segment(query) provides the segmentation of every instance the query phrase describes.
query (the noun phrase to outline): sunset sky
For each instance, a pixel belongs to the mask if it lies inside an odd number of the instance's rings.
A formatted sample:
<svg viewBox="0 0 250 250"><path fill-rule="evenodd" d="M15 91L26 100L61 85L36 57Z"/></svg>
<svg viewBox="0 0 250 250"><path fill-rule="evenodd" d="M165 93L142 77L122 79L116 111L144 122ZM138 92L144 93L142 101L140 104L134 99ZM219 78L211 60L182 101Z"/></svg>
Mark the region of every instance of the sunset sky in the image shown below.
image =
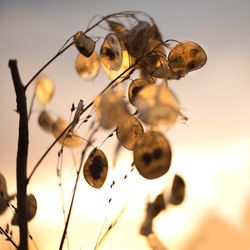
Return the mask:
<svg viewBox="0 0 250 250"><path fill-rule="evenodd" d="M235 231L244 232L246 223L245 210L250 208L250 85L249 77L250 61L250 2L233 0L207 1L203 0L177 1L159 0L151 1L79 0L75 1L35 0L0 0L0 28L1 32L0 65L0 112L1 116L0 171L7 179L9 193L15 193L15 164L17 144L18 115L14 111L16 107L14 89L8 65L8 59L17 59L22 81L26 83L61 47L67 39L80 30L84 31L92 17L96 15L104 15L127 10L138 10L146 12L153 17L165 39L190 40L197 42L204 48L208 56L207 64L200 70L191 73L181 80L170 82L170 86L179 98L183 113L190 119L185 123L178 122L166 135L171 143L173 154L173 161L169 173L158 181L146 181L134 171L124 181L123 176L128 173L132 158L131 153L122 150L117 165L117 171L110 176L108 181L117 180L117 187L111 191L108 182L101 191L94 190L88 186L81 175L77 198L69 231L70 249L92 249L104 222L107 227L121 209L126 206L125 212L100 249L118 250L149 249L144 238L138 235L138 229L143 218L144 201L148 196L152 199L166 186L170 185L171 179L176 172L182 175L187 184L187 195L184 203L179 207L169 207L166 213L161 214L155 226L157 233L170 250L187 250L187 241L191 250L205 250L207 242L199 242L199 247L190 245L197 230L209 216L232 227ZM32 179L28 191L37 196L38 206L37 215L30 224L30 231L40 249L52 250L58 248L63 226L63 218L61 206L61 197L56 170L58 145L47 157ZM83 99L87 105L109 81L103 73L93 81L85 81L76 74L74 67L77 51L73 46L54 62L43 72L54 80L56 87L55 97L46 108L57 115L69 120L71 104ZM37 123L37 118L41 108L36 101L30 123L29 172L54 138L40 129ZM65 193L67 201L74 179L74 170L71 152L65 149L64 156L65 181L68 185ZM112 155L114 144L108 141L103 146L108 155ZM5 225L11 218L11 212L7 212L5 216L0 217L0 226ZM0 234L0 249L9 249L9 244L5 243ZM33 86L27 92L28 103L32 97ZM230 249L225 241L219 249ZM111 196L114 202L110 205L106 203ZM99 28L90 35L98 36ZM235 239L244 243L244 236Z"/></svg>

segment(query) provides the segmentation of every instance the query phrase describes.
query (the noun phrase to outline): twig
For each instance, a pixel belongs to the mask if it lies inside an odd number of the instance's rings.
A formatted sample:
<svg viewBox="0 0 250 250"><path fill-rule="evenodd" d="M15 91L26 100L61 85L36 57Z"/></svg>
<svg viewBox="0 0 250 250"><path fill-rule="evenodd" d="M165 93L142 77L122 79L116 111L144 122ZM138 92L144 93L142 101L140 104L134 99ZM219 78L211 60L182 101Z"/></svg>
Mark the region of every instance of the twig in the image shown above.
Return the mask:
<svg viewBox="0 0 250 250"><path fill-rule="evenodd" d="M62 250L63 248L64 241L67 234L67 230L70 219L73 206L76 193L78 183L81 172L83 166L83 162L85 154L87 149L91 144L89 143L87 143L83 151L82 152L81 158L78 170L77 169L77 174L74 187L72 196L69 211L67 217L67 218L64 229L61 239L60 246L59 245L59 250ZM90 143L92 139L96 131L94 129L89 138Z"/></svg>
<svg viewBox="0 0 250 250"><path fill-rule="evenodd" d="M18 114L19 112L19 125L18 144L16 164L16 172L17 194L17 205L18 221L20 240L19 245L19 249L24 250L28 250L28 236L27 213L27 201L26 203L27 195L27 167L28 147L29 141L28 120L27 105L26 101L25 88L21 81L18 69L16 60L9 60L9 65L11 72L12 77L16 95L17 109Z"/></svg>
<svg viewBox="0 0 250 250"><path fill-rule="evenodd" d="M72 42L68 45L63 49L62 49L53 57L37 72L29 81L25 86L25 88L24 86L25 90L28 88L31 83L45 68L51 63L59 56L64 52L75 43L73 42Z"/></svg>
<svg viewBox="0 0 250 250"><path fill-rule="evenodd" d="M0 226L0 232L6 236L8 241L12 243L11 244L15 247L18 248L17 244L13 241L11 237L6 233L4 229Z"/></svg>

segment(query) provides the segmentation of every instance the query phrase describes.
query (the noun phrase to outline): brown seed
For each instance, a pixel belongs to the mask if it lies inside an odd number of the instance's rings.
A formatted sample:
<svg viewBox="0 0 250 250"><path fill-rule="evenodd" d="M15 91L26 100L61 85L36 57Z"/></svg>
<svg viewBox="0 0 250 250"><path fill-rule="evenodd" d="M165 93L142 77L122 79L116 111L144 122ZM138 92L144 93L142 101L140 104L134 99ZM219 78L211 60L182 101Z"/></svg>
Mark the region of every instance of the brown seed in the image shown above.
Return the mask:
<svg viewBox="0 0 250 250"><path fill-rule="evenodd" d="M108 171L108 164L107 159L103 151L100 150L95 148L95 149L91 151L87 160L85 163L83 170L84 177L88 184L95 188L101 188L103 185L106 179Z"/></svg>

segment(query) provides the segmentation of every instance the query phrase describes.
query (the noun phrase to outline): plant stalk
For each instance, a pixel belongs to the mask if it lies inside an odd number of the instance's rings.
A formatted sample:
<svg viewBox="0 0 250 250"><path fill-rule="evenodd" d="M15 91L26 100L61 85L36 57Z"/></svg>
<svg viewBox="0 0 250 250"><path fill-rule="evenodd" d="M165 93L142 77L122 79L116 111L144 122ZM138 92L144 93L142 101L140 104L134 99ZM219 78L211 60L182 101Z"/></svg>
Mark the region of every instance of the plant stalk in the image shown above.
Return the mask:
<svg viewBox="0 0 250 250"><path fill-rule="evenodd" d="M27 104L26 100L25 87L22 83L20 77L16 60L9 60L9 65L11 72L13 82L16 96L17 110L16 110L19 115L19 124L18 143L16 163L16 172L17 194L17 209L19 232L19 243L18 250L28 250L28 236L27 213L27 166L28 148L29 142L28 119Z"/></svg>

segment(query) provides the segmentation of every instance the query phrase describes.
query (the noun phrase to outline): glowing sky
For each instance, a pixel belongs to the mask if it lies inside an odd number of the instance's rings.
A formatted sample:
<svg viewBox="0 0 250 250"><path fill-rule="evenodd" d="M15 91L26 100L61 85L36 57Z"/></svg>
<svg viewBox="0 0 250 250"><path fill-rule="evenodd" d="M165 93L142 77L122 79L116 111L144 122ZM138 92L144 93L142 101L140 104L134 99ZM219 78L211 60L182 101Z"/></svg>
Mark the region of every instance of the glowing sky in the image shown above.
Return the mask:
<svg viewBox="0 0 250 250"><path fill-rule="evenodd" d="M174 153L173 165L168 178L176 171L183 175L188 184L188 194L186 203L181 208L170 208L168 213L159 220L159 233L173 250L180 249L179 239L184 238L183 231L189 232L207 210L211 211L240 228L243 219L242 214L250 195L250 84L249 77L250 35L249 31L250 19L250 2L246 0L239 1L235 0L207 1L203 0L177 1L160 0L150 1L91 0L63 1L0 0L0 29L1 33L0 52L0 112L1 116L0 165L0 172L5 175L12 193L15 189L14 182L18 116L14 111L15 107L14 90L8 66L8 59L17 59L23 82L27 82L40 67L57 52L67 39L77 31L85 29L90 19L96 14L103 15L125 10L140 10L152 15L165 39L192 40L202 45L208 54L208 60L205 67L170 85L180 100L183 112L189 117L187 124L178 123L168 134ZM60 200L55 169L58 148L55 148L43 165L52 166L45 169L41 168L35 175L29 190L39 196L40 208L37 216L31 224L31 231L41 249L55 249L58 245L58 238L61 234L62 215L56 215L59 208L52 205ZM71 48L49 67L45 72L56 82L56 95L48 108L68 119L72 102L78 103L81 98L87 103L105 86L107 80L103 75L92 82L83 81L75 72L74 65L77 49ZM133 173L127 184L121 179L121 189L128 186L129 190L116 190L114 195L123 196L122 201L114 203L120 205L127 202L127 196L133 195L128 204L128 210L117 226L104 249L148 249L143 239L136 236L139 220L142 216L143 200L147 195L145 188L153 195L154 191L161 190L161 184L147 183ZM82 179L81 188L89 190L83 193L85 198L75 208L75 216L72 220L72 230L69 234L70 240L76 237L76 241L71 240L72 249L88 249L86 244L92 245L106 213L92 212L97 207L105 206L110 193L108 186L101 194L89 189ZM31 129L29 164L33 166L52 140L51 136L46 134L38 128L36 118L39 107L36 103L33 118L30 123ZM120 166L131 156L126 153ZM137 192L129 191L136 183ZM77 214L85 214L84 218L77 219ZM47 236L54 233L53 240L48 240ZM73 163L65 158L65 165ZM5 223L4 219L0 218L0 225ZM27 92L30 99L32 90ZM166 183L168 179L164 179L161 183ZM110 153L112 149L105 146ZM128 242L125 237L133 239ZM3 243L0 238L0 249ZM128 162L127 168L131 162L131 158ZM71 158L68 151L66 155ZM89 200L93 201L86 205ZM113 210L109 208L108 213ZM36 227L40 223L41 227Z"/></svg>

